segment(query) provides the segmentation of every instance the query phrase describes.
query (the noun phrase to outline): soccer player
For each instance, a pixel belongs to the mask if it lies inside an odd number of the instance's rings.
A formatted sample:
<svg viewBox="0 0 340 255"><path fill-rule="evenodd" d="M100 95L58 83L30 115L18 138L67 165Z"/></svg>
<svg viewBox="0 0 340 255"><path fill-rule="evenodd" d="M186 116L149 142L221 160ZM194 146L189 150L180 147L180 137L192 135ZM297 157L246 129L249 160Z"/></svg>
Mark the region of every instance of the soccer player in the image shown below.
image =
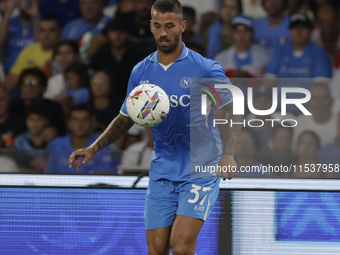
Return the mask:
<svg viewBox="0 0 340 255"><path fill-rule="evenodd" d="M152 7L150 27L156 41L158 50L136 65L131 74L128 86L128 92L140 84L149 82L161 86L170 97L172 106L168 116L160 125L152 128L153 138L155 146L149 173L150 179L145 202L145 212L146 234L149 254L169 254L170 247L175 255L184 254L195 255L196 241L204 221L206 220L218 196L220 178L190 178L190 109L189 104L190 90L187 86L189 77L196 78L220 78L226 83L230 83L224 72L223 68L215 61L209 60L190 50L182 42L182 34L186 27L186 22L183 18L181 4L176 0L157 0ZM78 157L86 157L82 160L83 164L94 158L96 152L107 146L119 138L132 126L133 122L128 116L125 102L119 114L111 123L101 136L89 147L77 150L70 155L69 160L70 167L74 164L79 169ZM218 148L210 141L216 138L211 130L207 130L206 136L212 138L204 145L206 149L205 153L216 150L214 161L221 166L236 166L234 159L235 143L240 132L241 125L236 125L232 127L225 125L225 132L221 134L223 146ZM221 95L221 106L219 114L228 116L234 121L240 121L240 116L232 116L233 105L230 91ZM217 174L224 179L233 177L235 172L222 171ZM183 83L183 77L187 82Z"/></svg>

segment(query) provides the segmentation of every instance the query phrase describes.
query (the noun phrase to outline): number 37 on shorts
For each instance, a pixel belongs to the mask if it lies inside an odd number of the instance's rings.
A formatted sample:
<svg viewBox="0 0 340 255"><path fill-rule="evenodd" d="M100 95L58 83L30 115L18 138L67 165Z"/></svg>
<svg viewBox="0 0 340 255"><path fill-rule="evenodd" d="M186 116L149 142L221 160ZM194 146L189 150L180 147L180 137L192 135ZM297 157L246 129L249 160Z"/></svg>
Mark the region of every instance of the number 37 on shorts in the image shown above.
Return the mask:
<svg viewBox="0 0 340 255"><path fill-rule="evenodd" d="M188 189L185 195L185 202L184 206L180 201L179 209L182 207L182 212L184 212L184 215L193 217L201 219L205 221L208 217L216 201L218 195L219 189L219 180L214 180L204 181L192 183L186 187L190 189Z"/></svg>
<svg viewBox="0 0 340 255"><path fill-rule="evenodd" d="M187 201L192 204L194 204L194 210L197 210L204 211L205 208L210 206L210 201L211 199L209 198L206 206L205 207L204 203L208 195L212 188L210 187L202 187L198 185L194 184L192 184L191 194L192 193L196 194L194 195L196 196L192 199L188 199ZM201 196L199 190L202 190L204 194L201 193ZM198 203L197 202L199 201L199 203L197 204L194 203Z"/></svg>

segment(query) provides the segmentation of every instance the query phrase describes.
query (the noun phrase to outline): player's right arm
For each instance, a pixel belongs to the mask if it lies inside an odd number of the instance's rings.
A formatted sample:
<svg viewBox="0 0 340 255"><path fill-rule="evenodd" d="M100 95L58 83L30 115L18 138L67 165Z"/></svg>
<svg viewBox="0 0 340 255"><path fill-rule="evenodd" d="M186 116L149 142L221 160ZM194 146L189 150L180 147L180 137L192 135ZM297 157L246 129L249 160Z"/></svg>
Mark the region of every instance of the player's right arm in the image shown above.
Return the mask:
<svg viewBox="0 0 340 255"><path fill-rule="evenodd" d="M79 157L84 157L82 164L84 164L95 157L95 154L99 151L117 140L124 135L124 133L128 131L133 124L133 121L127 116L119 114L110 124L97 140L87 148L78 149L71 154L69 158L69 167L71 168L73 163L79 171L80 167L78 160Z"/></svg>

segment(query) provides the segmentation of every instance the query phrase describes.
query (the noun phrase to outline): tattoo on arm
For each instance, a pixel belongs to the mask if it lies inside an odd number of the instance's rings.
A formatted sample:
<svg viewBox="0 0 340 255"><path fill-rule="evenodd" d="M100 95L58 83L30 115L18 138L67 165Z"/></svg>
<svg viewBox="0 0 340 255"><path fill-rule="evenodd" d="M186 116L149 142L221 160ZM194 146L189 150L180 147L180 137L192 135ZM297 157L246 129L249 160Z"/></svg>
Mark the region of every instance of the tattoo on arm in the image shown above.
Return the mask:
<svg viewBox="0 0 340 255"><path fill-rule="evenodd" d="M243 115L233 115L233 103L231 103L226 106L228 124L226 126L225 132L223 138L222 137L223 145L223 155L230 155L234 156L236 147L236 143L240 133L241 132L242 124L233 124L237 122L242 122L243 118ZM231 127L231 123L233 123L232 125Z"/></svg>
<svg viewBox="0 0 340 255"><path fill-rule="evenodd" d="M128 117L119 114L110 124L103 133L93 144L98 146L98 151L109 145L117 140L125 134L130 128L133 124L133 121Z"/></svg>

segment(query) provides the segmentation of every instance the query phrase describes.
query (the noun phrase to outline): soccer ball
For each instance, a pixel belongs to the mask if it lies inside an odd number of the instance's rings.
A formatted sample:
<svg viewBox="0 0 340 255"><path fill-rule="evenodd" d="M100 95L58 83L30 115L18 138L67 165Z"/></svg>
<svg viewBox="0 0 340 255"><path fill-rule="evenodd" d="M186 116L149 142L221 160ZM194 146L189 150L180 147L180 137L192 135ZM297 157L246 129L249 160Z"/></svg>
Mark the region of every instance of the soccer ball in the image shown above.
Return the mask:
<svg viewBox="0 0 340 255"><path fill-rule="evenodd" d="M130 92L126 102L126 106L128 114L133 121L137 124L144 127L152 127L157 125L161 123L167 116L169 112L170 108L170 103L169 98L165 91L157 85L151 84L144 84L136 87Z"/></svg>

